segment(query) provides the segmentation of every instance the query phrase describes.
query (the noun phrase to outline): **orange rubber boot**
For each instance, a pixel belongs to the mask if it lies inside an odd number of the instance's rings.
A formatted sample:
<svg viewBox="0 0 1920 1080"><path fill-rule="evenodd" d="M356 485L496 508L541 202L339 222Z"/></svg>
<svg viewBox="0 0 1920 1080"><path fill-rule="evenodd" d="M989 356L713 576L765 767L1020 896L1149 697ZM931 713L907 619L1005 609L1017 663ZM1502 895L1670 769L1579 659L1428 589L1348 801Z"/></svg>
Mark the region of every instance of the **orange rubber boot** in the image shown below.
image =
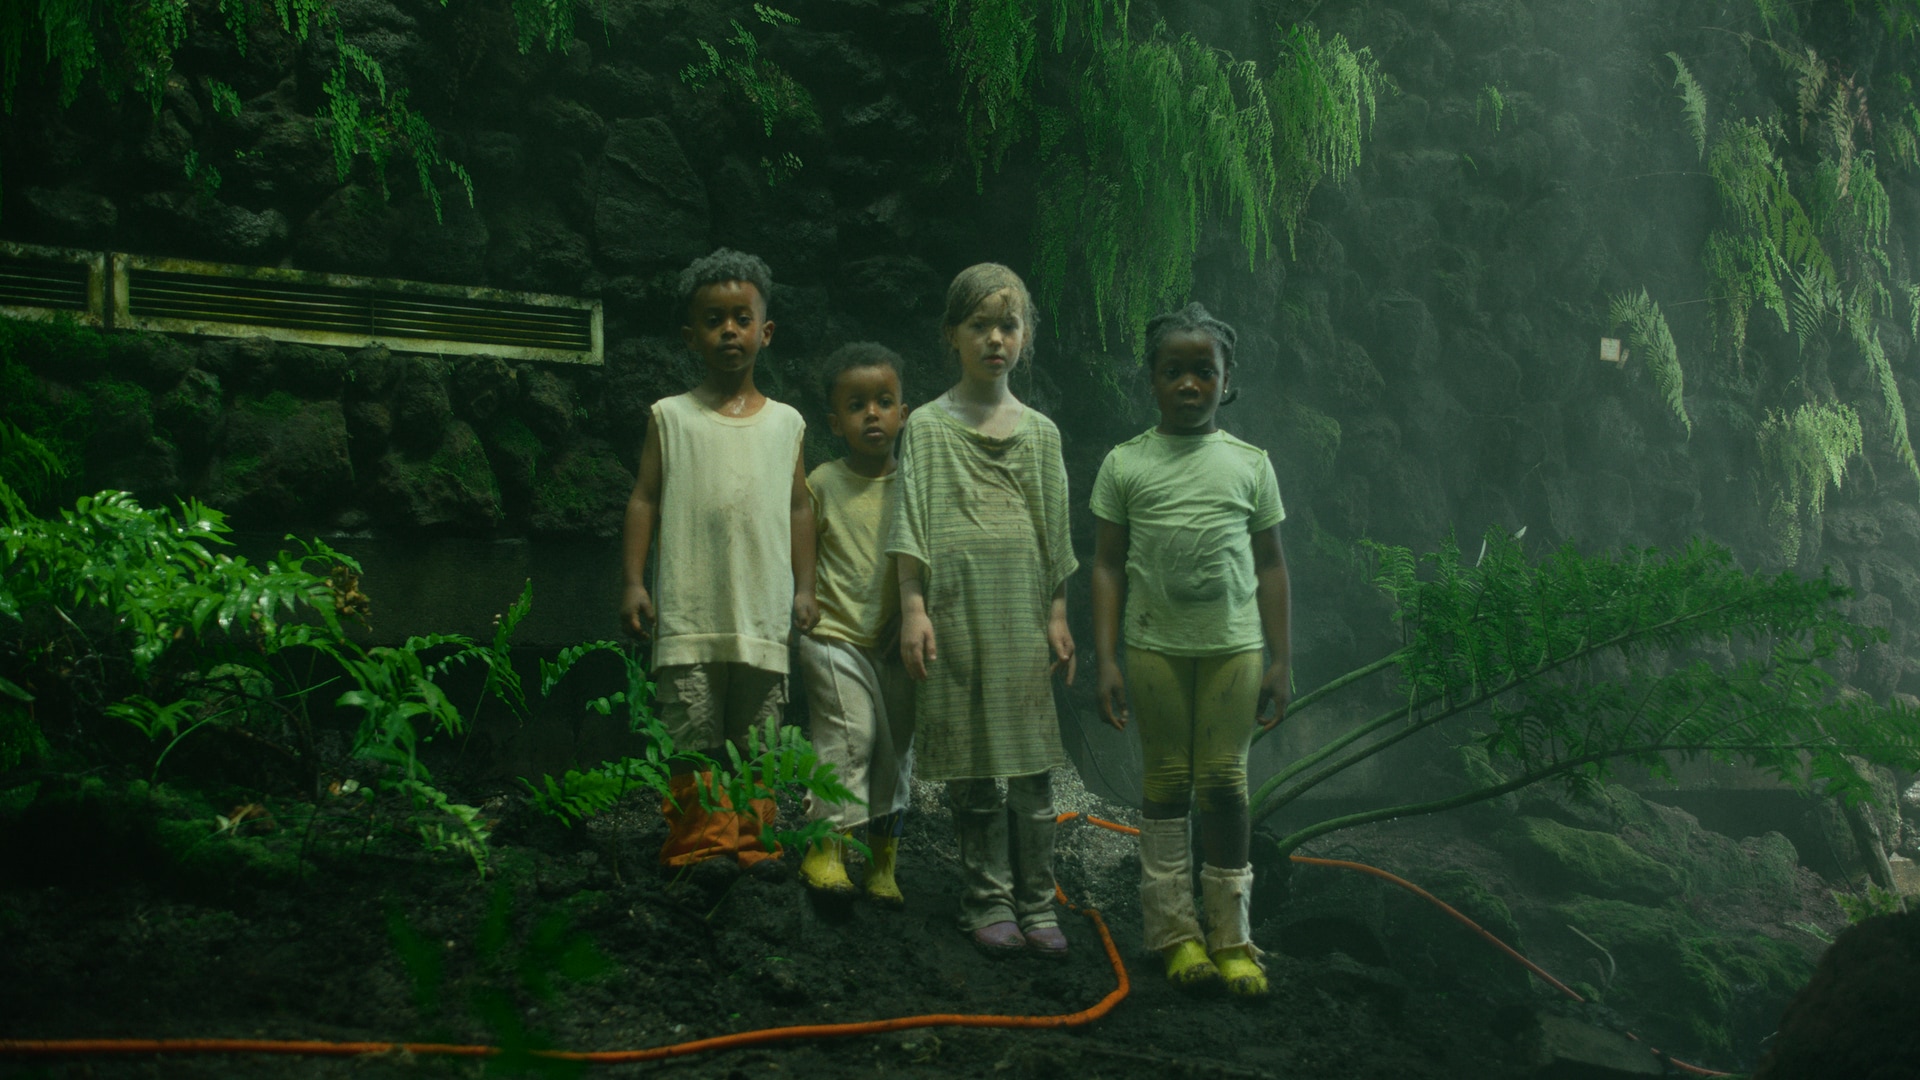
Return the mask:
<svg viewBox="0 0 1920 1080"><path fill-rule="evenodd" d="M764 860L778 858L781 852L768 850L762 836L762 830L770 830L777 824L778 814L777 803L771 799L755 799L750 801L750 813L734 815L738 823L736 857L739 864L744 870Z"/></svg>
<svg viewBox="0 0 1920 1080"><path fill-rule="evenodd" d="M662 866L682 867L731 853L737 841L738 815L725 811L708 811L700 802L699 787L708 782L708 774L689 774L671 777L669 796L662 799L661 810L668 823L669 835L660 852L659 859Z"/></svg>

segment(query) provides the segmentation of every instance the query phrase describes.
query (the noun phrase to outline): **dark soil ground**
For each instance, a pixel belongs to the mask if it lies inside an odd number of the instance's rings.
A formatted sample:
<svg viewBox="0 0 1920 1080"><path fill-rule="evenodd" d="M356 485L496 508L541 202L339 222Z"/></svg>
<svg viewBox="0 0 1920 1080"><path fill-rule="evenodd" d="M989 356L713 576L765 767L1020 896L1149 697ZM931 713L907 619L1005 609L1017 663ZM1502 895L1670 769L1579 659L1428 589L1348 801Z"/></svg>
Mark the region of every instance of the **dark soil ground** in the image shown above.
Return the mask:
<svg viewBox="0 0 1920 1080"><path fill-rule="evenodd" d="M903 848L904 911L816 902L794 881L702 872L668 879L651 865L664 828L656 810L637 801L571 831L536 815L505 791L486 803L499 818L492 873L483 880L461 856L425 854L395 843L317 844L296 873L181 876L158 869L139 837L86 821L49 821L0 873L0 1038L198 1037L515 1043L585 1050L644 1048L752 1029L937 1013L1065 1014L1092 1006L1116 985L1091 921L1064 915L1073 955L1065 962L981 957L954 928L959 878L944 813L925 789ZM1069 897L1104 909L1132 978L1132 991L1104 1020L1059 1032L936 1028L830 1040L799 1041L635 1065L593 1067L597 1076L792 1077L838 1080L856 1076L1492 1078L1529 1075L1528 1017L1551 1006L1544 991L1507 972L1474 987L1312 946L1281 949L1277 895L1255 937L1269 950L1274 994L1254 1003L1176 994L1140 947L1131 839L1077 824L1063 829L1058 876ZM0 1061L0 1076L480 1076L481 1062L396 1054L344 1059L244 1056L136 1056ZM1495 874L1456 828L1405 822L1350 838L1340 855L1374 859L1407 875L1447 865ZM1074 787L1060 807L1117 814ZM264 836L265 846L292 844L288 828Z"/></svg>

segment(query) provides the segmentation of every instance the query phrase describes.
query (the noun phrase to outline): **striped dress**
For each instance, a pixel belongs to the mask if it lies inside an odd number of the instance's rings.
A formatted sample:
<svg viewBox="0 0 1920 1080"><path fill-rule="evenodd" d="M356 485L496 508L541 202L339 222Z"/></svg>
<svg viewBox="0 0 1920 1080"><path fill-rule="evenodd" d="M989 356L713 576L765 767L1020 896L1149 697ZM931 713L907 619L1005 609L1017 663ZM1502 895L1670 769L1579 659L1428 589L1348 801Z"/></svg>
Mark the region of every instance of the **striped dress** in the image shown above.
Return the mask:
<svg viewBox="0 0 1920 1080"><path fill-rule="evenodd" d="M928 567L924 590L938 654L916 696L916 774L931 781L1031 775L1066 763L1053 700L1046 628L1053 592L1078 566L1069 537L1066 475L1056 425L1029 407L1008 438L988 438L932 403L912 413L899 440L898 503L887 544L888 553L916 557Z"/></svg>

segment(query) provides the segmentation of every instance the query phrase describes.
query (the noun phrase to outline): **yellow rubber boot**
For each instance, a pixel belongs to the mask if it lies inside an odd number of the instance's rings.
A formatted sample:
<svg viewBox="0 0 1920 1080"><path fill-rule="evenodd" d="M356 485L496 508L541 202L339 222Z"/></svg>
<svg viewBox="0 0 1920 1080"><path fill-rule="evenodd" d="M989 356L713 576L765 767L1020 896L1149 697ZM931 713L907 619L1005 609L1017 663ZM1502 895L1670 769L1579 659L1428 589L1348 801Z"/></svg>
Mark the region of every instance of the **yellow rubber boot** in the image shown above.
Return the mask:
<svg viewBox="0 0 1920 1080"><path fill-rule="evenodd" d="M894 907L904 906L904 897L898 886L895 875L899 840L894 835L869 840L871 853L864 881L866 895L874 902Z"/></svg>
<svg viewBox="0 0 1920 1080"><path fill-rule="evenodd" d="M1161 950L1165 961L1167 978L1172 983L1185 989L1197 989L1218 983L1221 973L1198 940L1188 939Z"/></svg>
<svg viewBox="0 0 1920 1080"><path fill-rule="evenodd" d="M1222 950L1212 955L1212 962L1229 993L1244 997L1257 997L1266 995L1270 990L1266 973L1255 959L1249 946L1240 946Z"/></svg>
<svg viewBox="0 0 1920 1080"><path fill-rule="evenodd" d="M823 839L811 847L801 864L800 873L803 882L809 890L834 895L851 895L857 890L846 872L843 837L837 833Z"/></svg>

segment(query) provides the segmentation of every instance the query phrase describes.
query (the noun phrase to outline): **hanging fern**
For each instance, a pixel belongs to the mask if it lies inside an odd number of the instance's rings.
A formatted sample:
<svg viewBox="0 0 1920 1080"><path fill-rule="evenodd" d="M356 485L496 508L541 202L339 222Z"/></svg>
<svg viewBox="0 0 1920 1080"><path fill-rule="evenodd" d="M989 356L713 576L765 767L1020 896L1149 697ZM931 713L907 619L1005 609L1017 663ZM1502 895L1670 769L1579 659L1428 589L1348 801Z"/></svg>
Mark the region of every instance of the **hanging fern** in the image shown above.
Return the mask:
<svg viewBox="0 0 1920 1080"><path fill-rule="evenodd" d="M1847 311L1847 330L1855 345L1865 359L1879 389L1889 428L1890 437L1897 457L1920 483L1920 466L1910 439L1904 403L1892 368L1873 322L1872 305L1857 296Z"/></svg>
<svg viewBox="0 0 1920 1080"><path fill-rule="evenodd" d="M1194 253L1207 226L1233 221L1252 264L1269 254L1276 225L1291 243L1312 190L1324 179L1343 180L1355 166L1384 81L1370 53L1305 26L1283 31L1276 70L1264 78L1256 66L1159 26L1140 34L1128 20L1127 4L1114 0L945 0L943 29L951 64L959 79L969 154L978 174L1031 136L1043 173L1035 229L1035 289L1042 306L1057 309L1071 292L1092 310L1099 333L1112 333L1137 354L1149 315L1188 291ZM1040 101L1036 93L1036 61L1043 45L1069 55L1076 76L1061 98ZM1104 369L1095 374L1117 389L1118 376Z"/></svg>
<svg viewBox="0 0 1920 1080"><path fill-rule="evenodd" d="M0 114L10 114L22 72L38 67L56 82L60 107L71 107L89 83L113 101L128 89L148 100L157 113L173 67L175 53L188 36L191 7L182 0L11 0L0 4ZM354 161L364 155L372 164L384 194L387 163L397 155L408 157L438 220L442 201L432 174L444 170L473 201L472 182L465 169L442 153L434 126L407 104L405 92L390 90L382 64L344 38L335 0L213 0L212 6L236 49L244 56L263 14L296 47L332 35L335 58L323 77L315 127L333 151L338 176L344 181ZM514 0L511 5L519 47L525 53L538 41L553 50L571 42L573 0ZM214 111L235 116L242 105L233 89L216 81L209 89ZM209 166L197 166L194 178L218 176Z"/></svg>
<svg viewBox="0 0 1920 1080"><path fill-rule="evenodd" d="M1275 187L1272 120L1264 88L1251 63L1238 63L1186 36L1172 39L1162 27L1144 41L1129 40L1123 26L1097 50L1075 89L1070 113L1043 112L1043 141L1051 143L1039 209L1036 287L1042 307L1057 308L1072 277L1086 283L1097 326L1116 326L1131 352L1138 354L1148 317L1186 292L1203 226L1213 217L1237 217L1250 262L1271 246L1269 198Z"/></svg>
<svg viewBox="0 0 1920 1080"><path fill-rule="evenodd" d="M1275 194L1276 213L1288 239L1290 252L1310 195L1323 180L1341 184L1359 164L1362 147L1375 120L1378 97L1388 86L1369 48L1353 49L1341 34L1323 40L1314 26L1305 23L1287 30L1278 64L1266 91L1275 121L1276 162L1279 186Z"/></svg>
<svg viewBox="0 0 1920 1080"><path fill-rule="evenodd" d="M1802 518L1807 515L1817 516L1823 512L1828 486L1841 487L1850 461L1863 453L1863 434L1858 415L1849 405L1834 403L1808 403L1789 413L1770 411L1757 431L1762 462L1774 477L1775 493L1769 517L1780 539L1782 556L1791 563L1797 557L1802 538Z"/></svg>
<svg viewBox="0 0 1920 1080"><path fill-rule="evenodd" d="M1716 337L1736 358L1744 346L1748 314L1756 302L1777 313L1783 329L1806 331L1796 324L1787 294L1790 283L1803 301L1823 296L1838 287L1834 266L1821 243L1816 225L1791 189L1785 164L1773 148L1783 134L1776 122L1744 118L1724 125L1709 155L1709 171L1714 180L1724 222L1709 235L1705 258L1715 300Z"/></svg>
<svg viewBox="0 0 1920 1080"><path fill-rule="evenodd" d="M1679 89L1683 112L1689 133L1696 145L1698 156L1705 159L1707 136L1706 112L1707 104L1705 93L1680 56L1675 52L1668 52L1667 57L1672 60L1676 68L1675 86Z"/></svg>
<svg viewBox="0 0 1920 1080"><path fill-rule="evenodd" d="M1690 435L1691 421L1684 404L1684 375L1677 356L1677 348L1664 316L1658 305L1644 288L1637 294L1617 294L1610 298L1610 321L1614 326L1627 325L1630 345L1644 357L1659 393Z"/></svg>
<svg viewBox="0 0 1920 1080"><path fill-rule="evenodd" d="M1031 75L1039 38L1033 5L1026 0L945 0L943 28L951 65L962 77L960 109L967 131L967 148L975 168L977 186L983 185L986 164L999 168L1008 150L1031 129Z"/></svg>

